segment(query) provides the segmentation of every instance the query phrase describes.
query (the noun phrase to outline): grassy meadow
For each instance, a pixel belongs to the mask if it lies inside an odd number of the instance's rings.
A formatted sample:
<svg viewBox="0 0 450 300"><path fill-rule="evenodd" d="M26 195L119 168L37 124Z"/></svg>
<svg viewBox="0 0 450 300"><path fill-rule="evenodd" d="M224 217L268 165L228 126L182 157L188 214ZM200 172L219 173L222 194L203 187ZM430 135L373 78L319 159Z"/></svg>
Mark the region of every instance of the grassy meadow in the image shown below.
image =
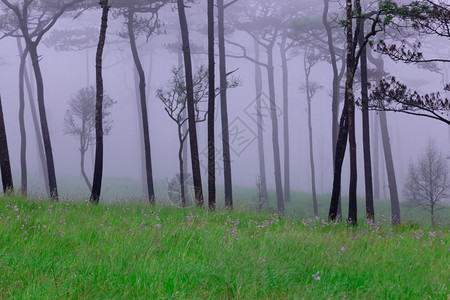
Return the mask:
<svg viewBox="0 0 450 300"><path fill-rule="evenodd" d="M192 207L184 209L166 206L151 206L139 203L90 205L83 202L67 201L55 202L31 200L13 196L0 199L0 298L39 299L73 299L78 298L103 299L314 299L448 299L450 278L449 265L449 226L431 227L417 223L410 223L392 228L381 216L375 223L360 222L358 228L317 219L281 218L272 214L257 214L249 209L226 211L220 209L210 212Z"/></svg>

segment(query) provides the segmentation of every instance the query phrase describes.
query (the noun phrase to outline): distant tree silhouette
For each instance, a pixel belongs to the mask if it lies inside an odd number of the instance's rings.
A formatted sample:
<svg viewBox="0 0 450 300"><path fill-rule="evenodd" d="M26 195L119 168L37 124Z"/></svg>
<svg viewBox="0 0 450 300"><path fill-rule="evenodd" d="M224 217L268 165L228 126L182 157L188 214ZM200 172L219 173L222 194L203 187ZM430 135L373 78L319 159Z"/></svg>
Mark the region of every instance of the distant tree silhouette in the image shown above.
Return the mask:
<svg viewBox="0 0 450 300"><path fill-rule="evenodd" d="M96 93L95 89L92 85L91 87L80 89L71 99L69 103L69 109L65 111L64 125L63 129L65 134L74 136L79 139L80 163L80 167L83 178L90 192L92 188L92 186L85 171L85 155L89 147L95 143L95 122L96 100ZM109 109L114 105L115 101L107 95L103 95L103 111L102 115L103 119L103 135L108 135L112 127L112 120L109 118L110 114Z"/></svg>

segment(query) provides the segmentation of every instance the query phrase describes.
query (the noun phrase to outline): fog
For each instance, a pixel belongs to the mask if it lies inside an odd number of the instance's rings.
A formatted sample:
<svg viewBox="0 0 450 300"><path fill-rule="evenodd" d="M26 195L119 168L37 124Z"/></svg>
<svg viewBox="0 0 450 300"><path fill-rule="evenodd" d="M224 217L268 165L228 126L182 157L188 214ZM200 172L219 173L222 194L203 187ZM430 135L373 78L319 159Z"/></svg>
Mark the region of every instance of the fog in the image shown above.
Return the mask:
<svg viewBox="0 0 450 300"><path fill-rule="evenodd" d="M130 198L142 196L141 180L142 164L135 68L128 40L117 36L123 25L123 18L110 16L103 65L104 91L117 102L110 110L113 122L110 134L105 136L103 193L111 198ZM89 192L80 173L79 139L63 133L64 118L70 99L82 88L95 84L95 42L89 49L75 51L58 51L41 43L38 48L44 81L45 101L58 183L61 197L87 196ZM156 97L156 89L165 87L171 78L171 69L178 66L178 54L167 49L166 45L179 43L178 15L172 4L160 9L159 18L164 24L164 33L146 38L141 36L138 41L141 58L147 77L148 111L154 181L157 186L156 201L167 198L164 187L178 172L178 141L176 124L168 116L161 101ZM239 87L228 89L228 105L233 186L255 187L256 178L259 174L254 63L245 59L227 57L227 70L239 79ZM282 116L289 113L291 191L311 193L306 94L301 88L306 83L303 68L303 50L289 52L289 110L282 110L282 76L279 48L276 44L274 53L276 104L278 109L281 157L283 171L283 138ZM416 160L429 139L433 139L440 150L450 156L450 129L447 124L427 118L392 112L387 112L389 131L400 197L408 170L409 163ZM310 81L321 85L312 100L312 121L317 193L323 195L331 194L333 178L333 165L331 127L332 69L328 61L321 61L312 69ZM20 132L18 120L19 110L19 57L15 38L7 37L0 41L0 88L15 186L20 188ZM420 93L442 91L444 85L449 82L449 64L437 63L441 73L426 71L416 65L393 61L384 56L385 69L399 80ZM205 1L199 1L186 8L192 43L205 49L203 53L193 55L194 71L201 65L207 66L207 39L203 29L207 27ZM36 138L27 95L25 113L27 140L27 157L30 193L43 194L45 189L40 167ZM267 79L267 72L263 69L263 86L264 144L268 189L275 189L273 154ZM62 17L44 38L48 38L54 31L75 29L87 26L99 31L101 9L91 9L75 19L70 16ZM356 108L356 124L358 163L358 195L364 196L364 170L362 144L361 110ZM425 55L448 58L448 38L422 37ZM205 189L207 181L207 121L197 125L202 177ZM216 147L218 152L216 170L217 185L222 187L224 178L220 159L221 147L220 105L216 97ZM249 56L254 57L253 40L245 31L230 30L225 39L244 46ZM390 198L382 154L381 137L379 137L381 197ZM85 166L88 177L92 179L94 160L94 145L87 152ZM342 192L347 194L349 181L349 161L346 153L343 170ZM227 55L241 55L240 49L227 42L226 47ZM371 112L371 126L378 126L376 112ZM232 19L234 10L230 9L225 18ZM216 59L216 84L218 87L218 59ZM315 12L320 19L322 8L320 4ZM33 80L32 67L28 60L28 72ZM355 90L356 98L360 97L359 85ZM261 49L261 59L265 60L265 52ZM187 172L191 173L189 160ZM375 143L373 135L370 142Z"/></svg>

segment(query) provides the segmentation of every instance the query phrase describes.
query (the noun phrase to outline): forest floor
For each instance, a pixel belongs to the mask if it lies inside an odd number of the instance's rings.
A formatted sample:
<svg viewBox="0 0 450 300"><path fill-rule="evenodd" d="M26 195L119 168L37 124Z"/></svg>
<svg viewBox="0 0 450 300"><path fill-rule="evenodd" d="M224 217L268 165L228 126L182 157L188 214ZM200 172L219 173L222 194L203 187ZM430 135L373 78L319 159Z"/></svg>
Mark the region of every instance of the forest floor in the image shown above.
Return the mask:
<svg viewBox="0 0 450 300"><path fill-rule="evenodd" d="M19 197L1 198L0 209L0 298L67 299L83 298L96 299L191 299L195 298L287 299L448 299L450 278L449 241L450 226L428 227L415 222L393 227L386 221L362 222L356 227L315 219L284 218L269 214L258 214L244 210L208 212L202 209L153 206L142 204L102 204L95 206L80 202L59 202L28 200Z"/></svg>

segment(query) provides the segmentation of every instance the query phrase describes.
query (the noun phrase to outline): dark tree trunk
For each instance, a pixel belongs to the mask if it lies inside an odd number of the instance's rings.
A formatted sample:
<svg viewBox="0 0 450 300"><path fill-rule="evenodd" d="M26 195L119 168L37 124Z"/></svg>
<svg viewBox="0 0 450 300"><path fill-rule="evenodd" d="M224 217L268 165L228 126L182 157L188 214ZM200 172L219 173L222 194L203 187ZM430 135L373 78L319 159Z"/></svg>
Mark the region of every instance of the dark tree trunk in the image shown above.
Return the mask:
<svg viewBox="0 0 450 300"><path fill-rule="evenodd" d="M281 176L281 171L280 152L279 147L278 124L278 120L276 107L275 86L274 70L273 57L273 49L275 38L274 38L272 43L267 47L268 62L267 66L270 103L271 116L272 130L272 144L273 148L274 168L275 181L277 201L277 206L279 214L285 214L285 210L283 196L283 190Z"/></svg>
<svg viewBox="0 0 450 300"><path fill-rule="evenodd" d="M108 4L108 0L102 0L100 3L102 10L101 26L96 55L96 105L95 118L96 140L94 171L92 188L90 200L91 203L98 204L100 199L102 182L103 166L103 111L103 94L104 96L103 88L102 65L102 59L106 36L106 32L108 24L108 14L110 7Z"/></svg>
<svg viewBox="0 0 450 300"><path fill-rule="evenodd" d="M142 194L144 198L148 197L148 189L146 183L147 182L146 177L145 153L144 147L143 126L141 106L140 99L139 80L139 76L135 68L134 76L135 86L135 98L137 107L138 121L138 125L137 129L139 132L139 145L138 149L140 161L139 163L140 167L141 177L141 182Z"/></svg>
<svg viewBox="0 0 450 300"><path fill-rule="evenodd" d="M333 187L329 213L329 217L332 221L339 217L338 212L339 201L341 190L341 186L342 166L345 154L347 142L347 138L349 139L350 153L350 174L349 201L349 220L353 223L357 223L356 214L357 207L356 200L356 146L354 122L354 99L353 88L354 70L353 63L354 59L353 42L353 36L352 15L353 9L351 0L346 0L346 53L347 51L346 68L345 101L341 116L334 165L334 170Z"/></svg>
<svg viewBox="0 0 450 300"><path fill-rule="evenodd" d="M7 140L6 130L4 121L2 105L1 96L0 97L0 164L2 180L4 194L12 193L14 190L10 162L8 147Z"/></svg>
<svg viewBox="0 0 450 300"><path fill-rule="evenodd" d="M32 62L36 80L37 96L41 127L42 134L43 144L45 151L46 160L47 166L48 180L50 192L50 196L54 201L58 201L58 194L55 170L50 135L47 121L45 105L44 100L44 90L43 79L41 71L39 62L39 58L35 42L28 41L27 45Z"/></svg>
<svg viewBox="0 0 450 300"><path fill-rule="evenodd" d="M39 121L37 113L35 104L35 100L33 96L33 88L30 79L28 75L27 69L25 66L24 73L25 83L27 90L33 122L36 136L37 146L39 157L40 164L44 182L44 184L48 197L50 197L49 179L46 161L44 145L43 144L43 139L41 134Z"/></svg>
<svg viewBox="0 0 450 300"><path fill-rule="evenodd" d="M341 122L339 120L339 106L340 88L340 84L343 74L344 67L342 67L340 74L338 70L336 53L333 40L332 28L328 20L329 4L330 0L324 0L324 8L322 18L323 23L326 30L327 36L328 47L330 54L330 59L333 71L332 90L332 149L333 161L340 155L337 156L337 148L338 140L340 129ZM342 215L341 208L341 203L340 186L338 196L336 205L335 203L336 208L333 208L334 212L335 218L336 219L340 220ZM336 165L336 161L333 165ZM344 155L345 153L345 147L344 150ZM331 213L331 206L330 211Z"/></svg>
<svg viewBox="0 0 450 300"><path fill-rule="evenodd" d="M286 51L286 45L287 37L285 32L282 37L282 41L280 45L280 49L282 66L282 79L283 101L283 125L284 147L284 198L285 202L290 202L290 164L289 131L289 110L288 87L288 71Z"/></svg>
<svg viewBox="0 0 450 300"><path fill-rule="evenodd" d="M324 0L324 7L322 19L324 25L326 30L328 46L330 54L332 68L333 70L332 98L332 145L333 159L336 155L336 147L338 139L339 127L339 102L340 82L336 54L334 46L333 41L332 29L328 21L329 1L331 0Z"/></svg>
<svg viewBox="0 0 450 300"><path fill-rule="evenodd" d="M193 85L192 65L189 41L189 34L185 11L184 0L177 0L178 12L182 38L185 72L186 88L187 98L188 118L189 136L190 140L191 158L193 176L195 195L196 202L199 206L203 206L203 196L198 148L197 139L197 134L196 130Z"/></svg>
<svg viewBox="0 0 450 300"><path fill-rule="evenodd" d="M365 187L366 207L366 218L374 220L373 186L372 183L372 165L371 160L370 137L370 125L368 104L369 102L368 95L368 91L367 56L365 46L361 53L360 61L361 63L361 87L362 109L363 137L364 166ZM359 42L360 48L363 44L364 34L364 19L361 23L359 38Z"/></svg>
<svg viewBox="0 0 450 300"><path fill-rule="evenodd" d="M26 155L27 141L25 125L25 100L24 79L24 75L26 64L26 57L28 53L28 49L23 50L20 38L17 38L17 44L19 52L20 57L19 78L19 122L21 142L20 158L21 166L21 194L25 196L27 195L27 164Z"/></svg>
<svg viewBox="0 0 450 300"><path fill-rule="evenodd" d="M149 132L148 115L147 111L146 92L146 88L145 73L140 60L137 48L135 35L133 26L134 24L134 12L130 9L127 16L128 20L127 21L128 34L129 36L131 49L137 72L138 72L139 78L140 105L142 116L142 129L144 141L146 180L147 190L147 194L149 198L149 202L154 205L155 201L155 195L153 179L152 172L151 153Z"/></svg>
<svg viewBox="0 0 450 300"><path fill-rule="evenodd" d="M185 185L184 170L183 147L186 136L184 138L183 135L184 130L183 132L182 125L181 127L179 123L178 126L178 130L179 148L178 152L179 166L179 170L180 196L181 204L184 208L186 205L186 192Z"/></svg>
<svg viewBox="0 0 450 300"><path fill-rule="evenodd" d="M231 159L230 153L228 119L227 98L227 81L226 64L225 45L224 10L225 12L224 0L217 0L218 18L218 32L219 54L219 64L220 86L221 119L222 127L223 162L224 164L224 179L225 201L225 205L228 209L233 207L232 188Z"/></svg>
<svg viewBox="0 0 450 300"><path fill-rule="evenodd" d="M265 162L264 139L263 130L264 128L261 104L262 88L262 76L261 67L257 62L255 65L255 78L256 100L257 128L258 142L259 171L259 173L261 184L261 191L260 193L263 201L268 199L267 188L266 173ZM259 43L254 39L255 55L255 59L258 63L260 59Z"/></svg>
<svg viewBox="0 0 450 300"><path fill-rule="evenodd" d="M215 112L215 78L214 37L214 0L208 0L207 6L208 14L208 82L209 86L208 95L208 199L209 209L214 209L216 205L216 194L215 171L215 130L214 126Z"/></svg>

